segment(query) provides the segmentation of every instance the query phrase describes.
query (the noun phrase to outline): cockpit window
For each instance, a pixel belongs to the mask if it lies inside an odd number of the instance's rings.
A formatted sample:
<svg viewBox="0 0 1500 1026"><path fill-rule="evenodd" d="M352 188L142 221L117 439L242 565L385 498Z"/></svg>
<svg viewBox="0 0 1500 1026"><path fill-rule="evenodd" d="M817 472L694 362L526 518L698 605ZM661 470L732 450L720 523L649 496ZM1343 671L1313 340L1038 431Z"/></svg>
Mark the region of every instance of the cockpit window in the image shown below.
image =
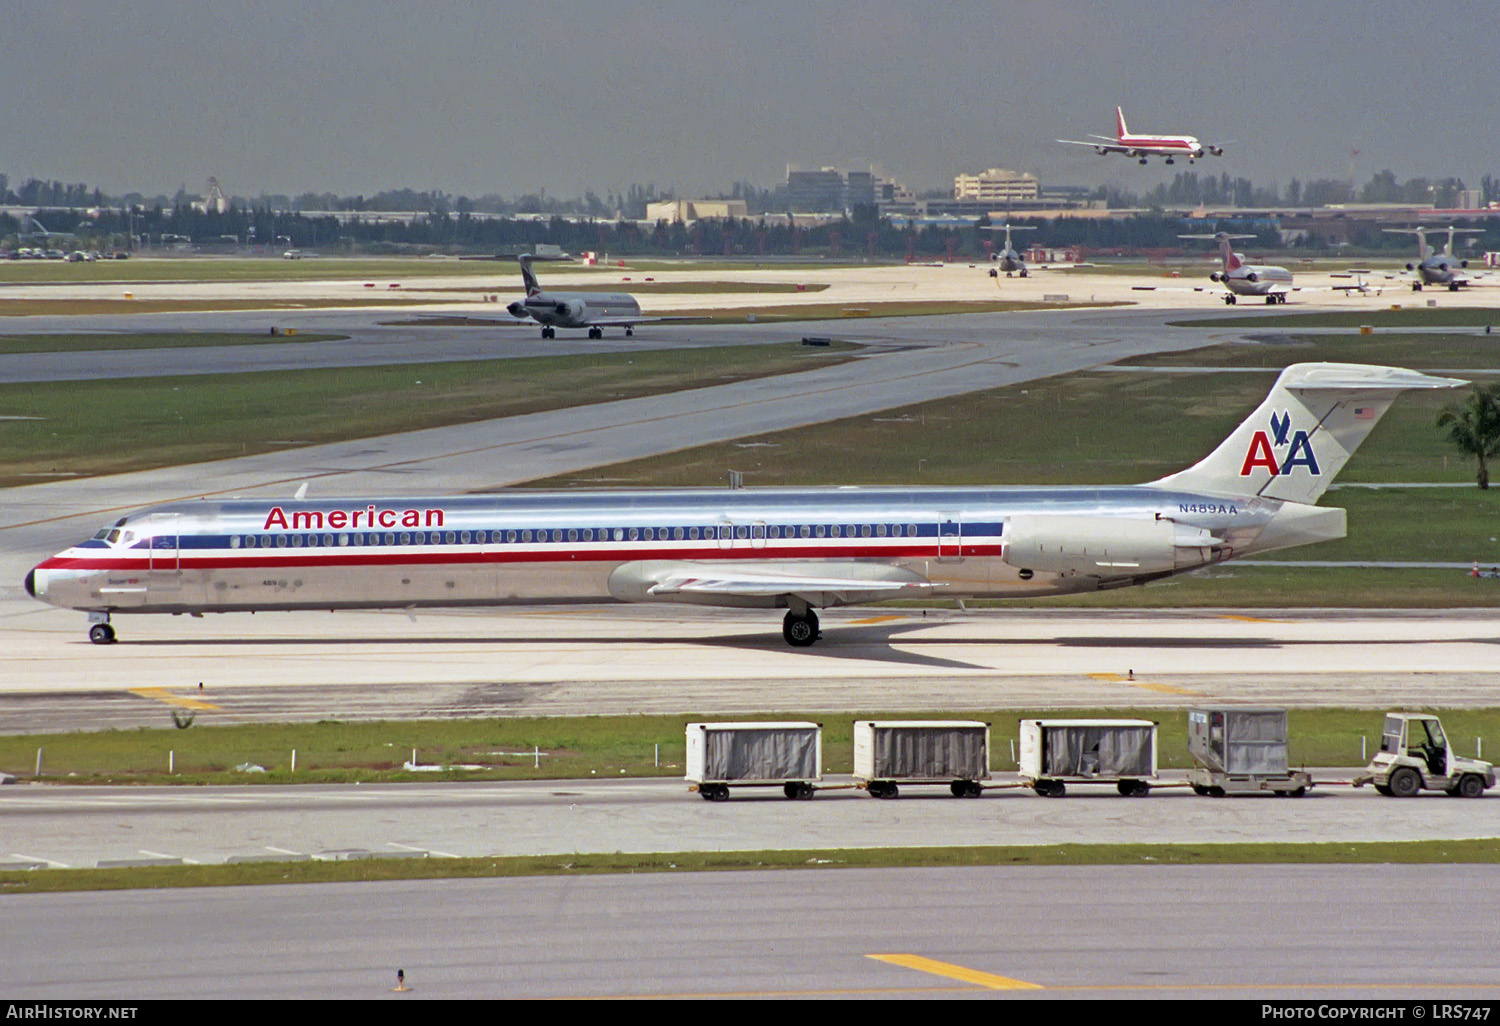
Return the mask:
<svg viewBox="0 0 1500 1026"><path fill-rule="evenodd" d="M93 540L105 540L109 533L110 529L107 527L101 529L93 536Z"/></svg>
<svg viewBox="0 0 1500 1026"><path fill-rule="evenodd" d="M119 541L121 536L121 531L117 528L108 530L106 540L109 544L113 545Z"/></svg>

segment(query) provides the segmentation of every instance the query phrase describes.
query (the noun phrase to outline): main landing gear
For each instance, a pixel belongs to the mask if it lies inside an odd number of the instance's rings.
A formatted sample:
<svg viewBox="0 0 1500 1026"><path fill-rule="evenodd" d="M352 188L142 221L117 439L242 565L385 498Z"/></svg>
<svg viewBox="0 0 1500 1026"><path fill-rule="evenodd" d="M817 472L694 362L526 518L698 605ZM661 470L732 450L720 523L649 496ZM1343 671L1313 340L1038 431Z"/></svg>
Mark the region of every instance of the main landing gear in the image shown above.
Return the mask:
<svg viewBox="0 0 1500 1026"><path fill-rule="evenodd" d="M603 335L602 328L596 327L591 327L588 331L588 337L592 340L602 339Z"/></svg>
<svg viewBox="0 0 1500 1026"><path fill-rule="evenodd" d="M784 618L783 627L783 636L787 643L794 647L809 647L820 638L819 622L816 612L808 608L804 613L789 611Z"/></svg>
<svg viewBox="0 0 1500 1026"><path fill-rule="evenodd" d="M1237 296L1233 293L1229 293L1224 296L1224 302L1228 305L1236 305L1237 301Z"/></svg>
<svg viewBox="0 0 1500 1026"><path fill-rule="evenodd" d="M1267 295L1265 300L1267 305L1282 304L1286 303L1286 298L1285 293L1272 293Z"/></svg>
<svg viewBox="0 0 1500 1026"><path fill-rule="evenodd" d="M555 338L555 329L551 327L543 327L541 330L541 337L544 339L551 339Z"/></svg>
<svg viewBox="0 0 1500 1026"><path fill-rule="evenodd" d="M98 645L111 644L117 642L116 634L108 618L108 614L102 614L97 617L91 615L91 625L87 634L91 642Z"/></svg>

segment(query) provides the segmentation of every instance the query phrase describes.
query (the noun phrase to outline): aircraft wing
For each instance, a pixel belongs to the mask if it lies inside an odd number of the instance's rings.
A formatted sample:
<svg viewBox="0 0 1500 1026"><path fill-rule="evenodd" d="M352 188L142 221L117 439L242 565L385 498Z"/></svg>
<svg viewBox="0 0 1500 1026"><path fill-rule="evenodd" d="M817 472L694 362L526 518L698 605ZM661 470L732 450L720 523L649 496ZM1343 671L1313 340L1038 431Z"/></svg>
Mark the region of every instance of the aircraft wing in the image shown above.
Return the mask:
<svg viewBox="0 0 1500 1026"><path fill-rule="evenodd" d="M817 606L879 600L926 593L936 585L916 573L889 565L863 564L778 562L749 566L737 564L682 563L668 563L646 572L655 582L646 589L653 596L683 595L697 597L699 601L711 602L714 597L761 598L795 596Z"/></svg>
<svg viewBox="0 0 1500 1026"><path fill-rule="evenodd" d="M663 323L696 321L701 320L713 311L707 311L703 316L639 317L623 317L589 318L586 326L595 327L630 327L653 323Z"/></svg>
<svg viewBox="0 0 1500 1026"><path fill-rule="evenodd" d="M1057 139L1059 143L1090 146L1101 154L1105 154L1113 152L1120 153L1130 153L1132 148L1104 141L1089 141Z"/></svg>

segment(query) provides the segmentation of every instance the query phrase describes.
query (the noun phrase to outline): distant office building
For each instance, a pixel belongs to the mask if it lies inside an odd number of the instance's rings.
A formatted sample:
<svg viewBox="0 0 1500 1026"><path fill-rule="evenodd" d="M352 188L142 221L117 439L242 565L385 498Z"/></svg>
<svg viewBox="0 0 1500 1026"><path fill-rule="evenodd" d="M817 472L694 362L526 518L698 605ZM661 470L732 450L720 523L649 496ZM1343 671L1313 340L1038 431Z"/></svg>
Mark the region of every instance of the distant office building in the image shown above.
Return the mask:
<svg viewBox="0 0 1500 1026"><path fill-rule="evenodd" d="M785 186L778 187L778 205L791 212L824 213L845 213L860 207L875 207L881 200L882 191L888 188L905 189L897 183L888 182L874 171L853 171L831 167L825 167L815 171L799 169L789 164Z"/></svg>
<svg viewBox="0 0 1500 1026"><path fill-rule="evenodd" d="M796 212L831 212L844 210L844 172L835 168L825 168L815 171L800 170L789 167L787 173L786 194L788 210Z"/></svg>
<svg viewBox="0 0 1500 1026"><path fill-rule="evenodd" d="M875 178L874 174L868 171L862 172L850 171L845 174L843 199L844 209L852 209L858 206L872 206L876 203Z"/></svg>
<svg viewBox="0 0 1500 1026"><path fill-rule="evenodd" d="M1001 168L990 168L977 175L959 174L954 179L954 200L970 200L985 203L1006 204L1019 200L1023 201L1037 199L1040 191L1038 179L1034 176Z"/></svg>

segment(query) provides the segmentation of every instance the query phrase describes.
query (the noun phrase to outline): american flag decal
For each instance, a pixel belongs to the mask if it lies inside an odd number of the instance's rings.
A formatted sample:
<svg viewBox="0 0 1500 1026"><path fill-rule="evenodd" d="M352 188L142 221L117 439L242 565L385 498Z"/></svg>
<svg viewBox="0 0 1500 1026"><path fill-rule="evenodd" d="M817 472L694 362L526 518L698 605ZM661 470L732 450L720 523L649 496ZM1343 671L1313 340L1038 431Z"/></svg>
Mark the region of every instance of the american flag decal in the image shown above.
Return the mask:
<svg viewBox="0 0 1500 1026"><path fill-rule="evenodd" d="M1368 407L1356 407L1354 410L1354 416L1356 420L1369 420L1374 419L1375 413L1374 408Z"/></svg>

